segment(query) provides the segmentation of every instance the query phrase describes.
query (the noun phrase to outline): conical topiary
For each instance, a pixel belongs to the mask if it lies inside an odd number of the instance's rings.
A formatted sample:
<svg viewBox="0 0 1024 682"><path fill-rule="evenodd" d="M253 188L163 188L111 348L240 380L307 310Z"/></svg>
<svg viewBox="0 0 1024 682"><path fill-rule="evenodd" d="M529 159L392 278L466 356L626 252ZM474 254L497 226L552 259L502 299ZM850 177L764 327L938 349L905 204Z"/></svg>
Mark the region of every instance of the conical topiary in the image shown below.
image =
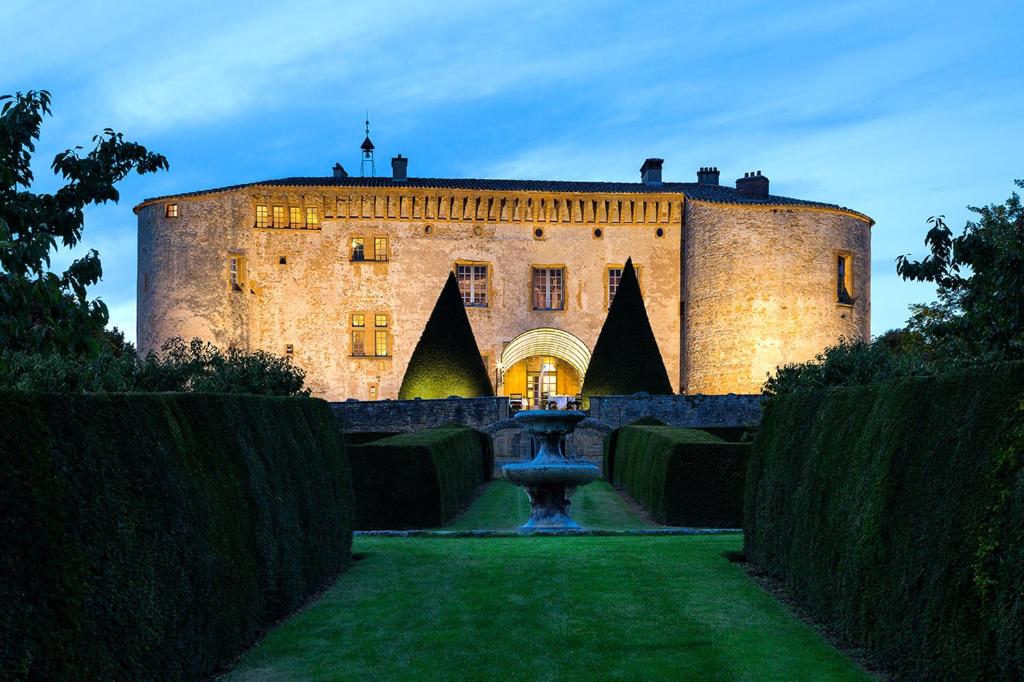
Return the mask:
<svg viewBox="0 0 1024 682"><path fill-rule="evenodd" d="M454 274L450 273L409 361L399 393L399 399L492 396L494 392L475 339Z"/></svg>
<svg viewBox="0 0 1024 682"><path fill-rule="evenodd" d="M585 397L600 395L628 395L640 392L651 394L672 394L672 388L646 312L634 267L630 258L626 263L616 292L593 352L583 383L582 392Z"/></svg>

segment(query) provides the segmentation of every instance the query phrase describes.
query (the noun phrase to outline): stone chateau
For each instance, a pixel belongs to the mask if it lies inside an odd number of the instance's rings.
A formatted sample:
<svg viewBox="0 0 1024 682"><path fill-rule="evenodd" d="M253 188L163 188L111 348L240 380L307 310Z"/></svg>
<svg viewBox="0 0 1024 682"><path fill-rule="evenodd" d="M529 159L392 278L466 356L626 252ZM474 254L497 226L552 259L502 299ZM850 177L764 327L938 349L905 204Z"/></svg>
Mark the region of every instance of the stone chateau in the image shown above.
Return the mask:
<svg viewBox="0 0 1024 682"><path fill-rule="evenodd" d="M350 177L340 165L327 177L292 177L148 199L138 205L138 342L141 352L158 349L168 336L201 337L216 344L287 354L306 370L313 393L331 400L396 398L405 368L449 271L457 274L476 339L497 392L534 402L540 394L576 395L627 257L637 266L648 314L675 391L690 394L755 393L776 365L807 360L840 338L870 338L870 217L836 205L772 195L761 171L746 173L731 186L722 185L718 168L700 168L694 182L664 182L661 159L645 160L637 183L416 178L407 176L408 158L393 157L391 177ZM367 135L361 154L372 163L373 148Z"/></svg>

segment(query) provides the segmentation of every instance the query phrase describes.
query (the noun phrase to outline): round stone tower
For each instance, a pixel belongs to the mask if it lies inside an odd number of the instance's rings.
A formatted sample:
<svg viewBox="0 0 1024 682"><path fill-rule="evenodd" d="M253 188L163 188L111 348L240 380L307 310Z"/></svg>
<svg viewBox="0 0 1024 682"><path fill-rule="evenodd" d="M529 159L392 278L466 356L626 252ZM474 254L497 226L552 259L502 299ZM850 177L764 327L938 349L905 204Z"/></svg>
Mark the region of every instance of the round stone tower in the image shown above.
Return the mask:
<svg viewBox="0 0 1024 682"><path fill-rule="evenodd" d="M684 217L684 247L683 391L690 394L759 393L766 378L777 366L808 360L841 338L870 340L870 218L838 207L802 205L739 204L687 199Z"/></svg>

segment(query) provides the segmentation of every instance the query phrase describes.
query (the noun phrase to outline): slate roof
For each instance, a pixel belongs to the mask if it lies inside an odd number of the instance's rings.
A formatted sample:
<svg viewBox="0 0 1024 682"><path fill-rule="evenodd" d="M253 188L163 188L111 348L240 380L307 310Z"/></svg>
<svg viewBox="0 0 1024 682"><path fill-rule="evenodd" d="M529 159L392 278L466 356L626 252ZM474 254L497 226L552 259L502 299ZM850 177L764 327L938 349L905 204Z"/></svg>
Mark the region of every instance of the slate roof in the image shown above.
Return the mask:
<svg viewBox="0 0 1024 682"><path fill-rule="evenodd" d="M792 205L825 208L846 211L872 221L868 216L840 205L773 195L762 198L741 195L734 187L693 183L666 182L659 185L649 185L637 182L569 181L438 178L409 178L404 181L395 181L389 177L327 177L292 177L247 183L145 199L136 208L148 202L175 197L184 197L229 191L252 187L350 187L355 188L400 187L466 190L625 194L648 193L680 193L691 199L717 203L781 206Z"/></svg>

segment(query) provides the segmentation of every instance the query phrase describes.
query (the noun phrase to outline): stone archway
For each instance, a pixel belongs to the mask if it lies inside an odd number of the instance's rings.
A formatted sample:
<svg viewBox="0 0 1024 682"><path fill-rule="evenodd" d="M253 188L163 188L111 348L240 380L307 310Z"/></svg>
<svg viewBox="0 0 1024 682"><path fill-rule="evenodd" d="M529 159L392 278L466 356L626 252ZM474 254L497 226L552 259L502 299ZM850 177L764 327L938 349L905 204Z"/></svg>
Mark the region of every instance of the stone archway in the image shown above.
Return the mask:
<svg viewBox="0 0 1024 682"><path fill-rule="evenodd" d="M499 371L503 371L514 364L529 357L546 355L558 357L574 367L581 377L585 375L591 356L590 350L579 338L568 332L555 328L543 327L530 330L518 335L503 349L499 362Z"/></svg>
<svg viewBox="0 0 1024 682"><path fill-rule="evenodd" d="M563 330L550 327L540 327L523 332L506 344L497 363L501 395L522 395L530 405L538 405L537 401L542 394L564 397L559 399L568 401L578 394L591 357L589 348L576 336Z"/></svg>

